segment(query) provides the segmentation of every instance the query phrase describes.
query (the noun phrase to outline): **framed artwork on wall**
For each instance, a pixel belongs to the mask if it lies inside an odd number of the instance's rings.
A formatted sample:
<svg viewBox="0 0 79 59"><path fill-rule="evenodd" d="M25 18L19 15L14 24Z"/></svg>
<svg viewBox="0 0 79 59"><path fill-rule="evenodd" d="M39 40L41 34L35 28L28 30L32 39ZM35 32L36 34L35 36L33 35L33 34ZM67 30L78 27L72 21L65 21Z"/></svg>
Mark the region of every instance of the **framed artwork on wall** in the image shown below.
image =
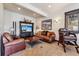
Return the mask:
<svg viewBox="0 0 79 59"><path fill-rule="evenodd" d="M44 30L52 30L52 19L49 19L42 21L41 29Z"/></svg>

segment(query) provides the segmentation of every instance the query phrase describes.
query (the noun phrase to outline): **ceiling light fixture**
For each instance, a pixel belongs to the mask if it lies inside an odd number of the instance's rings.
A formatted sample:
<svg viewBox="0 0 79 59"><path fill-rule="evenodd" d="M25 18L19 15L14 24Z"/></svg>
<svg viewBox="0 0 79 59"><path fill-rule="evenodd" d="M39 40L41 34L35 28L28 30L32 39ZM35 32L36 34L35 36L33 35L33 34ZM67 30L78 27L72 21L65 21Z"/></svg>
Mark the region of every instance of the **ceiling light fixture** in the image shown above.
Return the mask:
<svg viewBox="0 0 79 59"><path fill-rule="evenodd" d="M21 8L18 8L18 10L21 10Z"/></svg>
<svg viewBox="0 0 79 59"><path fill-rule="evenodd" d="M50 8L53 6L49 5L47 6Z"/></svg>

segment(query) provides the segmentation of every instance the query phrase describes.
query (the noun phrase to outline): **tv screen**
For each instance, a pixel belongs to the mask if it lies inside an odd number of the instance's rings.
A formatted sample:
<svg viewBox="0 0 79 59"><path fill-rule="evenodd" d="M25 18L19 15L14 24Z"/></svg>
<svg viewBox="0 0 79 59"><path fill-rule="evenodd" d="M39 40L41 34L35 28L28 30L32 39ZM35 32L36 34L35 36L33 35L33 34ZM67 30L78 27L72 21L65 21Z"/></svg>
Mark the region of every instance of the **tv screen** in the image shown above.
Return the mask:
<svg viewBox="0 0 79 59"><path fill-rule="evenodd" d="M32 24L22 24L21 27L23 32L31 32L32 30Z"/></svg>

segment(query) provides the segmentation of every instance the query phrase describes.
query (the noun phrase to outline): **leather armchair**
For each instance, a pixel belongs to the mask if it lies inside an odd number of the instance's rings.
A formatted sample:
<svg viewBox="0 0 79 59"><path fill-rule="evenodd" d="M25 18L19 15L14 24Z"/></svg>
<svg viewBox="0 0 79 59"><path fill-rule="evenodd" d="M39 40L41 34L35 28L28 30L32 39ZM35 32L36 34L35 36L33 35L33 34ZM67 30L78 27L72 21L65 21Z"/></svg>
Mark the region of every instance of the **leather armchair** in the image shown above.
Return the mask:
<svg viewBox="0 0 79 59"><path fill-rule="evenodd" d="M25 49L26 45L25 44L24 39L20 38L14 40L9 33L4 33L2 38L3 42L4 50L4 55L6 55L7 56L12 54L23 49Z"/></svg>
<svg viewBox="0 0 79 59"><path fill-rule="evenodd" d="M64 28L60 28L59 31L59 37L58 46L59 44L59 43L63 45L64 52L66 52L66 48L65 50L66 46L66 44L69 45L73 45L77 46L77 42L76 44L77 40L77 38L74 32L72 31L67 30L69 29ZM72 42L73 42L73 43L72 44Z"/></svg>
<svg viewBox="0 0 79 59"><path fill-rule="evenodd" d="M54 41L55 41L55 33L54 32L44 31L41 31L37 32L36 36L40 37L42 41L49 42L50 43Z"/></svg>

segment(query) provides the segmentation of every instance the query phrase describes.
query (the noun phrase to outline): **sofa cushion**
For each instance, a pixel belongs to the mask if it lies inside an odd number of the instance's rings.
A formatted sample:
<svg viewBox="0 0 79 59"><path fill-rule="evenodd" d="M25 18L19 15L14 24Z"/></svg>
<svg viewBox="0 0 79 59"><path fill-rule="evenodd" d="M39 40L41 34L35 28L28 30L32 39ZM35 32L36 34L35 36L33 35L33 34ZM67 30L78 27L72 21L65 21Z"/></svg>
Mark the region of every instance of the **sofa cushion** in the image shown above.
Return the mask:
<svg viewBox="0 0 79 59"><path fill-rule="evenodd" d="M47 36L47 32L49 31L42 31L42 33L40 34Z"/></svg>
<svg viewBox="0 0 79 59"><path fill-rule="evenodd" d="M3 44L5 44L9 42L4 36L3 39Z"/></svg>
<svg viewBox="0 0 79 59"><path fill-rule="evenodd" d="M49 37L53 34L50 32L48 32L47 35Z"/></svg>
<svg viewBox="0 0 79 59"><path fill-rule="evenodd" d="M53 32L48 32L47 35L48 37L52 37L50 36L55 37L55 33Z"/></svg>
<svg viewBox="0 0 79 59"><path fill-rule="evenodd" d="M40 31L36 33L36 36L40 36L41 35L41 31Z"/></svg>
<svg viewBox="0 0 79 59"><path fill-rule="evenodd" d="M73 40L74 42L77 38L73 36L64 36L65 42L67 40L68 41Z"/></svg>
<svg viewBox="0 0 79 59"><path fill-rule="evenodd" d="M24 39L19 39L15 40L4 45L7 46L11 46L12 45L24 43Z"/></svg>
<svg viewBox="0 0 79 59"><path fill-rule="evenodd" d="M8 33L4 33L3 36L9 41L13 41L13 40L12 36Z"/></svg>

